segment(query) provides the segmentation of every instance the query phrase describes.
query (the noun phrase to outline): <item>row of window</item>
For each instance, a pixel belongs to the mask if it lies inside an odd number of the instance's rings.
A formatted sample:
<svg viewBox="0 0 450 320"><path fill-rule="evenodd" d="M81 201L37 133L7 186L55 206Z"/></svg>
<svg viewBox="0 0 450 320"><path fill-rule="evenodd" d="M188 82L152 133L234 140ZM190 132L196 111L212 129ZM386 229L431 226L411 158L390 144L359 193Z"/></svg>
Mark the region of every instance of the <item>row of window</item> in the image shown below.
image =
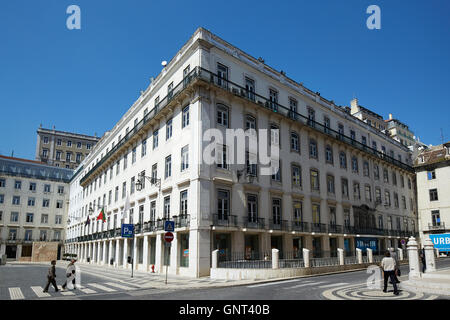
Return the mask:
<svg viewBox="0 0 450 320"><path fill-rule="evenodd" d="M228 86L228 67L220 63L217 63L217 85L227 88ZM217 109L217 123L228 127L229 111L228 107L221 105ZM246 75L244 82L245 82L246 94L249 99L255 101L255 94L256 90L255 81ZM278 101L279 95L278 90L272 87L268 89L270 106L274 111L278 111ZM289 97L289 106L292 117L296 118L299 112L298 107L298 100L292 97ZM308 124L314 127L316 120L316 112L312 107L307 106L307 110ZM330 128L331 130L331 119L325 115L323 117L323 124L325 129ZM337 122L337 130L340 134L345 135L343 123ZM356 141L356 134L355 130L350 129L350 138ZM361 142L363 145L367 145L367 137L361 134ZM372 140L372 148L378 150L376 141ZM393 150L389 150L389 154L392 159L396 156ZM386 147L381 145L381 152L386 154ZM401 163L402 159L400 154L398 154L398 159Z"/></svg>
<svg viewBox="0 0 450 320"><path fill-rule="evenodd" d="M83 198L97 189L97 184L100 189L103 179L103 184L106 184L107 180L107 171L106 171L93 181L88 187L83 190ZM185 145L181 150L181 159L180 172L186 171L189 167L189 145ZM172 176L172 155L168 155L165 159L164 178L166 179ZM125 154L121 160L119 159L115 165L116 177L120 172L120 165L122 160L124 171L127 167L128 154ZM154 182L158 179L157 170L157 164L153 164L152 169L151 176ZM132 177L130 183L130 194L135 193L136 182L135 177ZM132 153L132 164L136 163L136 148L133 148ZM126 182L123 182L122 187L122 198L126 197ZM115 189L115 201L118 201L119 191L118 185ZM109 171L110 181L113 177L113 173L114 169L111 165ZM109 193L109 198L108 203L111 204L112 194L112 189ZM145 156L145 149L143 144L141 156ZM140 182L143 188L145 187L145 181L143 178ZM145 170L140 174L145 176Z"/></svg>
<svg viewBox="0 0 450 320"><path fill-rule="evenodd" d="M20 180L15 180L14 183L14 189L18 190L22 190L22 181ZM37 190L37 183L33 182L30 182L29 185L28 190L34 192L38 191ZM43 192L46 193L50 193L51 191L51 185L49 184L44 184L43 188ZM0 178L0 188L2 188L6 187L6 179L2 178L1 180ZM57 193L60 194L64 194L64 186L58 186L57 189Z"/></svg>
<svg viewBox="0 0 450 320"><path fill-rule="evenodd" d="M49 143L49 137L44 136L42 139L44 145ZM65 142L67 147L71 147L75 144L72 143L72 140L68 140L66 141ZM63 141L61 140L63 139L57 139L56 143L58 147L59 146L62 146ZM83 143L81 142L76 142L76 146L79 149L81 149L83 145ZM92 144L88 143L86 143L86 149L89 150L91 149Z"/></svg>
<svg viewBox="0 0 450 320"><path fill-rule="evenodd" d="M186 217L188 214L188 190L184 190L180 192L180 200L179 207L178 216L182 217ZM110 216L107 217L106 229L101 221L98 220L96 224L84 225L85 234L90 233L97 232L103 230L109 230L111 226L110 223ZM131 224L138 223L142 225L144 221L144 205L140 205L138 213L138 220L134 222L134 208L129 208L129 219L128 223ZM163 218L167 220L171 218L171 195L164 197L163 204L164 205L163 212ZM156 200L150 202L150 217L149 221L156 221L157 215L157 211ZM119 227L118 222L118 215L114 214L113 223L112 227L115 229ZM121 223L124 223L123 219Z"/></svg>
<svg viewBox="0 0 450 320"><path fill-rule="evenodd" d="M18 223L19 222L20 214L19 212L11 212L10 214L10 218L9 222L14 222ZM26 213L25 218L25 222L28 223L33 223L34 221L35 214L33 213ZM47 224L49 220L49 215L47 214L41 214L40 224ZM62 224L63 215L55 215L55 224ZM3 211L0 211L0 221L3 221Z"/></svg>
<svg viewBox="0 0 450 320"><path fill-rule="evenodd" d="M12 205L21 205L21 197L19 196L12 196ZM27 205L33 207L34 207L36 203L36 199L33 197L28 197L28 200ZM50 199L43 199L42 203L42 207L50 207ZM56 200L56 208L58 209L62 209L64 204L62 200ZM3 204L5 199L3 194L0 194L0 204Z"/></svg>
<svg viewBox="0 0 450 320"><path fill-rule="evenodd" d="M227 190L218 189L217 194L217 216L218 220L228 220L231 215L230 192ZM254 194L246 194L247 202L247 214L248 222L257 223L259 218L258 201L258 195ZM271 223L277 225L282 224L283 220L281 206L282 200L278 198L272 198L272 216ZM294 200L292 208L292 217L294 221L299 223L304 221L303 218L303 202ZM316 203L312 203L312 223L321 223L320 204ZM332 206L328 206L329 219L328 220L330 225L336 225L336 207ZM344 209L344 226L350 226L350 209ZM379 223L379 228L383 230L383 215L378 215ZM392 229L392 216L388 216L388 225L389 229ZM400 228L400 217L396 217L398 222L396 227ZM407 224L407 218L404 218L404 222ZM415 222L411 220L413 225Z"/></svg>
<svg viewBox="0 0 450 320"><path fill-rule="evenodd" d="M50 230L39 230L39 238L34 240L33 235L33 230L29 229L26 229L24 235L24 239L22 240L28 241L37 240L41 241L45 241L50 240ZM8 240L11 241L18 240L18 230L16 229L9 229L8 234ZM53 237L51 240L53 240L57 241L61 240L61 231L54 230L53 233Z"/></svg>

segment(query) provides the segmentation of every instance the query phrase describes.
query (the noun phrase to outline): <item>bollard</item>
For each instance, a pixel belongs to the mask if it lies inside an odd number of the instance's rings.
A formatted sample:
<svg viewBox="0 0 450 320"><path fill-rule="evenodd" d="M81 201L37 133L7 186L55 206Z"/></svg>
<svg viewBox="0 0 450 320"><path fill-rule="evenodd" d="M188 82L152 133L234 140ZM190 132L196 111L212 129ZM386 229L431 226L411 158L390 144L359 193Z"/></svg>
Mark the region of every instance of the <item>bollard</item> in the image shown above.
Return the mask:
<svg viewBox="0 0 450 320"><path fill-rule="evenodd" d="M338 251L339 265L344 265L344 250L340 248L338 248L337 251Z"/></svg>
<svg viewBox="0 0 450 320"><path fill-rule="evenodd" d="M367 253L368 261L369 263L373 263L373 250L369 248L367 248Z"/></svg>
<svg viewBox="0 0 450 320"><path fill-rule="evenodd" d="M362 250L358 248L356 248L357 256L357 258L358 264L362 264L363 263L362 258Z"/></svg>
<svg viewBox="0 0 450 320"><path fill-rule="evenodd" d="M303 254L304 264L305 268L309 268L310 267L309 252L311 251L305 248L303 248Z"/></svg>
<svg viewBox="0 0 450 320"><path fill-rule="evenodd" d="M403 250L400 248L396 249L398 250L398 260L401 261L403 260Z"/></svg>
<svg viewBox="0 0 450 320"><path fill-rule="evenodd" d="M433 243L429 237L427 237L424 242L425 255L426 267L426 271L429 272L436 271L435 259L434 254L434 247Z"/></svg>
<svg viewBox="0 0 450 320"><path fill-rule="evenodd" d="M408 243L407 242L407 247L409 259L409 268L410 270L409 275L409 279L417 278L421 277L419 261L418 250L418 245L414 237L410 237Z"/></svg>
<svg viewBox="0 0 450 320"><path fill-rule="evenodd" d="M272 269L279 269L279 250L277 249L272 249Z"/></svg>
<svg viewBox="0 0 450 320"><path fill-rule="evenodd" d="M212 268L215 269L218 267L218 254L219 250L214 250L212 253Z"/></svg>

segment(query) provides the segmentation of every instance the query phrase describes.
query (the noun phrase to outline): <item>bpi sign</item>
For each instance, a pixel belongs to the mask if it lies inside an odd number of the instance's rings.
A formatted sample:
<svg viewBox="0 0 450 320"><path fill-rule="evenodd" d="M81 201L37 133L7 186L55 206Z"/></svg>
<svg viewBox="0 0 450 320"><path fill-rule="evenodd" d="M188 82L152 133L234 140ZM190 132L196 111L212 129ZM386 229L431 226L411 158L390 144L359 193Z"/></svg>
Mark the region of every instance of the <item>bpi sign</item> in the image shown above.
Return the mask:
<svg viewBox="0 0 450 320"><path fill-rule="evenodd" d="M450 234L430 234L429 236L432 241L434 245L434 248L439 249L439 251L447 252L450 251Z"/></svg>

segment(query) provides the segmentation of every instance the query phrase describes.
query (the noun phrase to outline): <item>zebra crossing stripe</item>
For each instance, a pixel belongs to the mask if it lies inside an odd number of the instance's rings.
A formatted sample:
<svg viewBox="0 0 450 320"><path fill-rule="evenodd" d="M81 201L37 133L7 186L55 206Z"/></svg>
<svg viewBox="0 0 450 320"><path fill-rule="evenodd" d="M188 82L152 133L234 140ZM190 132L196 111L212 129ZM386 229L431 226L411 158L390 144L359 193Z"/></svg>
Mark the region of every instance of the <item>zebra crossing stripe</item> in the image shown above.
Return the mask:
<svg viewBox="0 0 450 320"><path fill-rule="evenodd" d="M75 295L75 293L70 291L61 291L63 290L60 291L61 295L66 296L71 296Z"/></svg>
<svg viewBox="0 0 450 320"><path fill-rule="evenodd" d="M301 284L286 288L283 289L294 289L302 287L311 286L317 285L318 284L325 283L324 281L320 281L318 282L309 282L307 283L305 282Z"/></svg>
<svg viewBox="0 0 450 320"><path fill-rule="evenodd" d="M247 288L252 288L265 286L276 285L281 285L286 283L302 281L298 279L295 280L283 281L276 282L264 283L263 284L247 286Z"/></svg>
<svg viewBox="0 0 450 320"><path fill-rule="evenodd" d="M93 283L92 283L88 284L88 285L101 290L108 292L113 292L117 291L117 290L110 288L104 286L99 284Z"/></svg>
<svg viewBox="0 0 450 320"><path fill-rule="evenodd" d="M136 289L129 286L126 286L111 282L109 282L104 284L121 289L125 290L129 290Z"/></svg>
<svg viewBox="0 0 450 320"><path fill-rule="evenodd" d="M44 297L49 297L52 296L48 293L43 292L43 288L39 286L32 286L31 288L37 296L41 298Z"/></svg>
<svg viewBox="0 0 450 320"><path fill-rule="evenodd" d="M11 300L18 300L25 299L25 298L20 288L16 287L12 288L9 288L9 292L10 294Z"/></svg>

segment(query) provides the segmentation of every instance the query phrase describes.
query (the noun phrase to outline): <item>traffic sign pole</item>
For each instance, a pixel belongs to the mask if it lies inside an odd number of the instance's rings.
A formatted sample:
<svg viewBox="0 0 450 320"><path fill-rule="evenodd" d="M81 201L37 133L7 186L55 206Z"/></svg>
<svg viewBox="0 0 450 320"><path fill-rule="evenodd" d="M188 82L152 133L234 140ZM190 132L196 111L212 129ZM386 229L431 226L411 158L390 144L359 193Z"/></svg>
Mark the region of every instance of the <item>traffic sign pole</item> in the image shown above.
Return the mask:
<svg viewBox="0 0 450 320"><path fill-rule="evenodd" d="M172 232L166 232L164 235L164 239L166 243L166 245L169 249L169 251L171 247L171 243L173 240L174 236ZM168 266L168 262L166 265L166 275L165 284L167 284ZM170 230L170 225L169 228Z"/></svg>

